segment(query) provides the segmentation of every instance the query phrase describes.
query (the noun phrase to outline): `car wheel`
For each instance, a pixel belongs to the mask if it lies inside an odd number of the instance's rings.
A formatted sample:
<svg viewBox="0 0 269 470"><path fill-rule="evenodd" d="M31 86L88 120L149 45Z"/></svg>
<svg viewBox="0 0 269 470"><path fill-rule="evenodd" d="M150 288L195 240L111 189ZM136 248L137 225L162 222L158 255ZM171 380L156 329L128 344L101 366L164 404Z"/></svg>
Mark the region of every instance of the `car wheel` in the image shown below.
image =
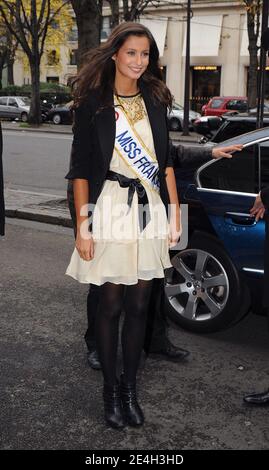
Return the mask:
<svg viewBox="0 0 269 470"><path fill-rule="evenodd" d="M53 123L57 125L61 124L62 120L61 115L57 113L55 114L54 114L52 119Z"/></svg>
<svg viewBox="0 0 269 470"><path fill-rule="evenodd" d="M23 122L27 122L28 120L28 114L25 112L24 111L21 115L21 121Z"/></svg>
<svg viewBox="0 0 269 470"><path fill-rule="evenodd" d="M249 304L249 299L246 293L246 286L242 282L234 265L221 244L213 237L205 235L195 239L187 249L177 253L171 260L173 267L168 269L166 273L165 286L167 313L171 319L184 328L199 333L206 333L221 330L235 323L248 312Z"/></svg>
<svg viewBox="0 0 269 470"><path fill-rule="evenodd" d="M181 122L177 119L175 118L171 118L169 122L169 126L171 131L178 131L182 130Z"/></svg>

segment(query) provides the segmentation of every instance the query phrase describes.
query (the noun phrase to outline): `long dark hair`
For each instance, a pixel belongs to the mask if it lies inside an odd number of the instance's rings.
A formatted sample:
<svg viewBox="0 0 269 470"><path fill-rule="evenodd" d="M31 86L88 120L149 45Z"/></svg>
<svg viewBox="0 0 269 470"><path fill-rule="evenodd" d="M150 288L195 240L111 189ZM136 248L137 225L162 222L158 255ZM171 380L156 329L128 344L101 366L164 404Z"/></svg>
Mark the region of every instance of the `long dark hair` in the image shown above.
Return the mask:
<svg viewBox="0 0 269 470"><path fill-rule="evenodd" d="M138 81L148 85L148 89L152 96L153 100L171 108L172 104L172 95L162 79L162 73L159 64L159 52L155 41L150 31L146 27L139 23L129 22L124 22L114 28L106 42L88 52L85 56L85 64L79 72L72 84L74 97L74 107L77 107L87 99L89 94L92 89L98 89L100 94L101 101L106 105L112 105L112 103L105 103L108 89L114 90L115 72L115 64L112 57L121 47L130 35L147 37L150 43L149 64L146 70Z"/></svg>

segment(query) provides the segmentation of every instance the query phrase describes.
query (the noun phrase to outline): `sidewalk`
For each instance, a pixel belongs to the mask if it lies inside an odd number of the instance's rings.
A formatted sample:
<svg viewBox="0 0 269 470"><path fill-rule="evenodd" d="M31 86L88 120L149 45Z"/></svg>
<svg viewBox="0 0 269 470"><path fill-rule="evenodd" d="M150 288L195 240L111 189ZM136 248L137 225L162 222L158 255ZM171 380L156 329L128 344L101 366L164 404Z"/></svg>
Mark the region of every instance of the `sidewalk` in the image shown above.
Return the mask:
<svg viewBox="0 0 269 470"><path fill-rule="evenodd" d="M40 132L64 134L72 134L72 125L55 125L51 123L43 123L40 127L36 127L26 124L26 125L20 122L11 121L1 121L2 129L7 130L31 132ZM171 140L178 142L186 142L186 143L190 142L197 143L201 137L201 135L191 131L189 136L183 136L181 132L170 132L170 136Z"/></svg>
<svg viewBox="0 0 269 470"><path fill-rule="evenodd" d="M5 211L6 217L25 219L40 222L68 227L72 227L72 224L67 204L67 200L56 195L11 189L7 188L4 193L5 197Z"/></svg>
<svg viewBox="0 0 269 470"><path fill-rule="evenodd" d="M72 225L66 199L56 195L5 188L5 197L6 217L25 219L68 227L72 227ZM72 134L72 126L68 125L62 125L58 126L50 123L45 123L40 127L21 127L22 122L15 122L1 121L3 131L10 130L21 132L42 132L64 134ZM170 137L174 142L197 143L201 136L193 132L188 136L182 136L180 132L170 132Z"/></svg>

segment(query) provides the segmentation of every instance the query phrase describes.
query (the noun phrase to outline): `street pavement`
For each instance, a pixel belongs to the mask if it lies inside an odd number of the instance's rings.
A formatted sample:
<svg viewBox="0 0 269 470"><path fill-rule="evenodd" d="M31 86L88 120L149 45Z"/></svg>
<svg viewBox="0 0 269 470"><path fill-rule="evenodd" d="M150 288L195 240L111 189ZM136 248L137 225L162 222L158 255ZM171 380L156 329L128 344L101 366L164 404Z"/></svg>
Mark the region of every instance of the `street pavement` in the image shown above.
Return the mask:
<svg viewBox="0 0 269 470"><path fill-rule="evenodd" d="M268 409L246 407L242 402L243 395L254 390L262 390L268 387L268 335L265 317L249 315L242 322L226 331L209 335L195 335L171 324L169 334L175 344L191 351L191 357L183 363L171 363L150 358L145 361L139 373L139 394L146 418L145 426L138 429L128 427L122 432L106 428L103 419L102 390L102 377L100 372L91 370L86 362L86 349L83 337L86 327L86 304L87 286L79 284L64 274L74 245L72 229L16 219L8 219L5 239L0 240L1 271L0 276L1 332L0 348L1 378L1 406L0 449L75 449L80 450L121 449L138 450L269 449Z"/></svg>

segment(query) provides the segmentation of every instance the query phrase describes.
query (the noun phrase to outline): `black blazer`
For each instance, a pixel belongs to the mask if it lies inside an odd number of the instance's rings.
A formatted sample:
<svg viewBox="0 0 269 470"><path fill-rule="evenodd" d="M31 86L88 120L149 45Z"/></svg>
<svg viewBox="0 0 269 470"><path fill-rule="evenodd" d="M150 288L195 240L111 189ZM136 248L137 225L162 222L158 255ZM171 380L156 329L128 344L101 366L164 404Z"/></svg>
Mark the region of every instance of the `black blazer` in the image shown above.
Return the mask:
<svg viewBox="0 0 269 470"><path fill-rule="evenodd" d="M98 90L93 90L90 95L88 100L75 110L73 130L74 134L71 153L71 161L70 170L66 176L67 179L81 178L89 180L89 202L95 204L101 192L111 160L114 148L116 128L115 113L113 107L102 107ZM165 177L165 168L169 166L173 166L172 160L169 156L169 143L166 107L159 104L154 103L147 88L141 79L139 85L145 103L152 131L156 156L159 164L160 176L160 195L166 207L168 203L168 195ZM107 101L113 103L113 94L112 90L108 90L107 95Z"/></svg>
<svg viewBox="0 0 269 470"><path fill-rule="evenodd" d="M5 214L4 195L4 191L3 174L2 155L3 146L1 122L0 123L0 235L4 236L5 228Z"/></svg>

